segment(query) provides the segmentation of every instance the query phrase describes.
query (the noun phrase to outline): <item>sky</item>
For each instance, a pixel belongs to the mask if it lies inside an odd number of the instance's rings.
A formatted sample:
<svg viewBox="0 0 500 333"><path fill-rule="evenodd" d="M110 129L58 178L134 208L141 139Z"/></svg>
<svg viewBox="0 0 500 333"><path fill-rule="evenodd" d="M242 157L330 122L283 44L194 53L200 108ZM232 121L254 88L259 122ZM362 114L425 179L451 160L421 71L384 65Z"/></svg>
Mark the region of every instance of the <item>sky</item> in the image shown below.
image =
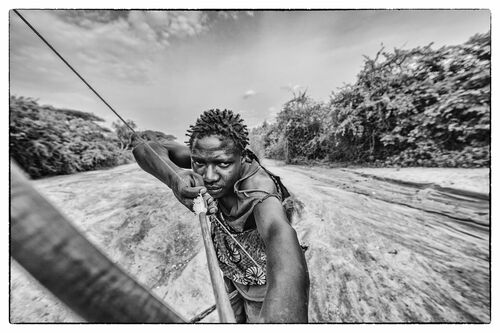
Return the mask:
<svg viewBox="0 0 500 333"><path fill-rule="evenodd" d="M310 96L318 100L328 100L331 93L346 83L353 83L362 67L364 56L373 57L382 45L387 49L423 46L433 42L435 47L464 43L474 34L490 31L490 12L486 10L392 10L320 11L107 11L84 11L24 10L20 12L124 118L133 120L140 130L156 130L175 135L181 142L186 140L186 130L204 110L213 108L230 109L241 114L249 127L257 126L265 120L272 121L283 105L296 91L307 89ZM106 120L107 126L117 119L104 105L41 41L11 10L10 15L10 51L9 56L10 94L37 98L39 103L91 112Z"/></svg>

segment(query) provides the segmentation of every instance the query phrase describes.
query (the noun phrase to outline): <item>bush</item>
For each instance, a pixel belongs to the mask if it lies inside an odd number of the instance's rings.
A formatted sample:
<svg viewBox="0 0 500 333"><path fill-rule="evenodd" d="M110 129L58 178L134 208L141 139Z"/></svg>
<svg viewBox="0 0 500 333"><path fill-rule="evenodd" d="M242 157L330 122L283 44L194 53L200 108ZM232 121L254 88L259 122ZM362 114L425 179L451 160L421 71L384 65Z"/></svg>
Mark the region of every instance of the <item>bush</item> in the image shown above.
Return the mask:
<svg viewBox="0 0 500 333"><path fill-rule="evenodd" d="M269 130L269 126L267 122L264 122L262 126L252 129L249 133L249 142L250 150L260 159L265 158L265 136Z"/></svg>
<svg viewBox="0 0 500 333"><path fill-rule="evenodd" d="M287 155L286 150L286 141L285 137L281 135L277 138L275 143L269 146L265 149L265 156L269 158L281 160L286 160Z"/></svg>
<svg viewBox="0 0 500 333"><path fill-rule="evenodd" d="M115 166L128 160L118 149L118 139L113 132L95 123L104 121L92 114L79 111L63 109L57 109L50 106L41 106L33 99L21 97L10 96L10 157L17 163L33 178L39 178L44 176L66 174Z"/></svg>
<svg viewBox="0 0 500 333"><path fill-rule="evenodd" d="M296 163L301 161L310 160L321 159L325 157L327 153L325 142L323 138L328 122L325 121L328 116L329 111L328 106L323 103L316 102L306 95L306 91L297 94L283 106L277 117L277 123L268 130L267 140L264 140L269 148L266 151L266 156L274 158L283 158L288 163Z"/></svg>
<svg viewBox="0 0 500 333"><path fill-rule="evenodd" d="M303 92L295 96L283 106L276 123L268 126L274 130L263 133L266 156L285 159L289 163L323 159L355 163L373 163L381 165L469 167L488 166L490 162L490 38L488 33L474 36L463 45L442 47L436 50L430 45L409 50L395 49L392 53L381 49L372 60L367 57L355 83L343 87L332 94L327 104L314 101Z"/></svg>

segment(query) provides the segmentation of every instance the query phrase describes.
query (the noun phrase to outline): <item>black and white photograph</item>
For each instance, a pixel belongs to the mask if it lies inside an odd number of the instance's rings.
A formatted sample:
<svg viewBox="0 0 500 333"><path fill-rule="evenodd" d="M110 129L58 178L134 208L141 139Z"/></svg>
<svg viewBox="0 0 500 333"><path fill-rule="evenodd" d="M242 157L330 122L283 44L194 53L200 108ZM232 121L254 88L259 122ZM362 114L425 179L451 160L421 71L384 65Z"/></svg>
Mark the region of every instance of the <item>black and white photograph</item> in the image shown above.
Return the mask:
<svg viewBox="0 0 500 333"><path fill-rule="evenodd" d="M136 7L99 9L10 7L2 13L8 17L9 172L9 209L8 316L10 325L51 323L324 324L488 324L492 323L491 298L491 43L492 13L490 8L284 8L143 8Z"/></svg>

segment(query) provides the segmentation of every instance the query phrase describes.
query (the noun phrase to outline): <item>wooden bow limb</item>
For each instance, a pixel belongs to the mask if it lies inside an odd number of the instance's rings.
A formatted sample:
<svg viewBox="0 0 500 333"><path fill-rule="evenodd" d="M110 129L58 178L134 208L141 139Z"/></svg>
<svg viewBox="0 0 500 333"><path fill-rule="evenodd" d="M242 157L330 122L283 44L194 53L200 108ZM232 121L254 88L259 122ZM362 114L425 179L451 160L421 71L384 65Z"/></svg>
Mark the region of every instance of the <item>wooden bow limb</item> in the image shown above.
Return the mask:
<svg viewBox="0 0 500 333"><path fill-rule="evenodd" d="M220 322L225 323L236 323L234 313L232 309L221 273L218 264L218 262L208 226L208 222L206 216L207 209L203 198L200 194L194 201L193 211L197 214L200 222L202 236L207 257L207 262L212 284ZM152 154L148 157L153 161L156 161L158 165L163 165L168 171L164 173L176 179L176 181L184 186L189 186L177 173L173 166L171 165L161 156L145 141L143 143L145 147L147 147ZM155 176L160 180L167 184L169 183L163 180L167 177ZM142 165L140 166L148 172L146 168Z"/></svg>
<svg viewBox="0 0 500 333"><path fill-rule="evenodd" d="M236 323L235 317L230 302L219 267L213 243L211 238L206 215L207 209L200 193L200 196L195 199L193 209L199 218L203 240L207 257L207 261L212 284L218 313L220 322L225 323Z"/></svg>
<svg viewBox="0 0 500 333"><path fill-rule="evenodd" d="M217 259L215 255L215 251L210 236L206 219L206 208L202 215L198 213L202 230L202 234L207 255L208 265L214 290L216 302L221 322L235 323L235 320L225 288L224 283L218 269ZM69 63L20 13L15 8L14 11L20 18L56 55L102 102L129 128L131 132L135 133L134 129L120 116L116 110L111 107L111 106ZM154 153L166 166L175 176L176 174L175 170L167 163L146 143L146 144Z"/></svg>
<svg viewBox="0 0 500 333"><path fill-rule="evenodd" d="M182 323L187 321L123 271L94 246L55 208L39 193L35 190L17 166L11 161L11 203L10 248L12 257L24 267L32 276L74 311L87 321L103 323Z"/></svg>

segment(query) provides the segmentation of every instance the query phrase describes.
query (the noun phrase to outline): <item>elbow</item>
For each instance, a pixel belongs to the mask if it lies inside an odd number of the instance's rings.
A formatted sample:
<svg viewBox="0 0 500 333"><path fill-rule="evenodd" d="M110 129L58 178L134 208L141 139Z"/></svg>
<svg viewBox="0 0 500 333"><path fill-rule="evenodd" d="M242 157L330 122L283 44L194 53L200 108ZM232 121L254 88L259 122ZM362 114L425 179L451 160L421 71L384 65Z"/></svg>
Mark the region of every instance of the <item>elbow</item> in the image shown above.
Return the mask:
<svg viewBox="0 0 500 333"><path fill-rule="evenodd" d="M147 155L145 145L144 143L139 143L132 151L132 155L133 153L134 158L138 164L142 169L147 170Z"/></svg>
<svg viewBox="0 0 500 333"><path fill-rule="evenodd" d="M272 263L271 271L273 271L276 278L280 277L290 282L293 280L293 284L300 287L303 290L309 290L310 282L307 265L303 251L299 243L296 231L289 224L282 224L275 228L271 229L268 237L266 246L271 245L272 250L268 255L268 263Z"/></svg>
<svg viewBox="0 0 500 333"><path fill-rule="evenodd" d="M288 225L288 227L290 230L291 236L290 236L293 240L297 253L297 259L296 257L297 264L296 266L297 270L296 274L300 277L300 283L305 287L309 288L310 283L308 269L304 254L299 242L297 234L295 229Z"/></svg>
<svg viewBox="0 0 500 333"><path fill-rule="evenodd" d="M139 158L144 155L144 143L139 143L138 145L133 148L132 153L133 155L137 162L138 158Z"/></svg>
<svg viewBox="0 0 500 333"><path fill-rule="evenodd" d="M303 290L305 290L307 296L306 297L307 300L310 288L310 281L308 269L306 264L305 264L304 277L302 281L302 286ZM304 262L305 263L305 259Z"/></svg>
<svg viewBox="0 0 500 333"><path fill-rule="evenodd" d="M140 167L147 171L155 166L155 161L159 158L155 156L157 155L161 156L168 159L168 150L164 147L157 143L153 142L141 142L131 151L136 161Z"/></svg>
<svg viewBox="0 0 500 333"><path fill-rule="evenodd" d="M296 270L294 273L296 274L297 278L297 284L300 285L300 288L308 293L310 286L310 282L309 273L307 265L304 254L299 244L299 249L300 253L298 255L298 262L296 266Z"/></svg>

